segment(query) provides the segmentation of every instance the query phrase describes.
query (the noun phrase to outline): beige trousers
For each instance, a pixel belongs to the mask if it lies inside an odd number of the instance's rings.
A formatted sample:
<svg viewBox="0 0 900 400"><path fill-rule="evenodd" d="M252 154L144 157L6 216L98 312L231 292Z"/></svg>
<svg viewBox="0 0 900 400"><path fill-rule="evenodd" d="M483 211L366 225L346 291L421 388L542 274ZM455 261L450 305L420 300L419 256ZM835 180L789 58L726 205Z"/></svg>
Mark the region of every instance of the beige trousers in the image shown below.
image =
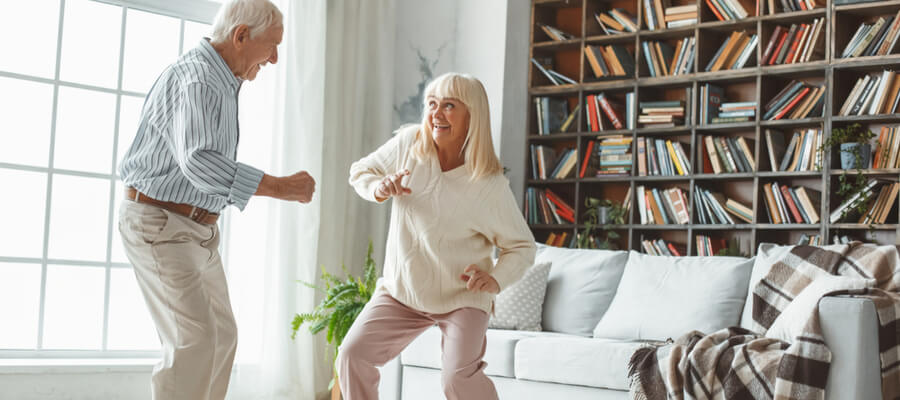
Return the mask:
<svg viewBox="0 0 900 400"><path fill-rule="evenodd" d="M153 400L189 400L224 399L226 393L237 343L237 331L228 296L226 279L218 249L219 233L217 226L199 224L186 217L149 205L123 200L119 210L119 228L126 253L133 266L138 282L162 343L162 360L154 369L151 386Z"/></svg>
<svg viewBox="0 0 900 400"><path fill-rule="evenodd" d="M414 339L426 329L436 324L442 330L442 383L445 396L450 400L496 400L498 396L493 383L483 372L487 364L482 360L486 347L486 332L490 317L481 309L466 307L442 314L425 313L406 306L387 294L380 294L373 297L366 305L355 321L341 344L338 354L337 365L340 387L345 400L370 400L379 398L377 391L380 375L375 366L381 366L395 357Z"/></svg>

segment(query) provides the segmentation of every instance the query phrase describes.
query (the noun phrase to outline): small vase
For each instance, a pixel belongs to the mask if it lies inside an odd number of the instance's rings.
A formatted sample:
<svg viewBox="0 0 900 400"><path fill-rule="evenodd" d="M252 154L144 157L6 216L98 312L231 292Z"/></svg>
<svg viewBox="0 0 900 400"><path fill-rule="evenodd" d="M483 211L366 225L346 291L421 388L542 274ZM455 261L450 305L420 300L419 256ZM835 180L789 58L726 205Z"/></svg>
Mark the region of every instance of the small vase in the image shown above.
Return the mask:
<svg viewBox="0 0 900 400"><path fill-rule="evenodd" d="M598 224L603 225L609 223L609 215L610 207L606 206L598 206L597 208Z"/></svg>
<svg viewBox="0 0 900 400"><path fill-rule="evenodd" d="M856 168L854 152L853 148L858 147L858 151L860 152L861 160L860 168L863 169L868 168L869 162L871 155L871 144L847 143L840 144L841 154L841 165L842 169L853 169Z"/></svg>

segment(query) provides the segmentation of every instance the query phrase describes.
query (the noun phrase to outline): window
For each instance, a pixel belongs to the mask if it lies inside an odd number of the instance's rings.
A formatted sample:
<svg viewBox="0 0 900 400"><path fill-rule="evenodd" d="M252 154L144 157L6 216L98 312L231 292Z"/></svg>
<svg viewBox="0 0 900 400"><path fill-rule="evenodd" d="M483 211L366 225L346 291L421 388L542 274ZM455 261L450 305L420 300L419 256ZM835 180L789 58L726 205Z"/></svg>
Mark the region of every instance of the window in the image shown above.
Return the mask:
<svg viewBox="0 0 900 400"><path fill-rule="evenodd" d="M0 357L8 358L47 356L74 357L127 357L153 355L160 346L136 280L121 245L117 229L117 209L124 189L116 174L117 165L133 139L144 98L159 73L181 53L193 47L208 31L218 4L203 0L156 2L152 1L32 0L25 2L0 2L0 35L11 40L4 41L4 54L0 61L0 218Z"/></svg>

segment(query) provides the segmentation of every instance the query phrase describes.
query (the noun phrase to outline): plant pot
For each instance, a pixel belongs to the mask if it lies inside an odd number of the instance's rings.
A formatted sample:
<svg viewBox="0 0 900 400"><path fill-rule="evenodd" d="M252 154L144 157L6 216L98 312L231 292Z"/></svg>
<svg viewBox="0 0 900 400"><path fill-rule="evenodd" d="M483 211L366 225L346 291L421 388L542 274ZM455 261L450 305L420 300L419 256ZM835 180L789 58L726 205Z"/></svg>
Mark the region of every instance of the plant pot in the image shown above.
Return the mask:
<svg viewBox="0 0 900 400"><path fill-rule="evenodd" d="M856 162L853 148L858 148L861 158L861 168L867 168L871 157L871 144L847 143L840 144L841 154L841 169L852 169L856 168L855 162Z"/></svg>
<svg viewBox="0 0 900 400"><path fill-rule="evenodd" d="M609 223L609 214L611 207L607 206L598 206L597 209L598 225L604 225Z"/></svg>

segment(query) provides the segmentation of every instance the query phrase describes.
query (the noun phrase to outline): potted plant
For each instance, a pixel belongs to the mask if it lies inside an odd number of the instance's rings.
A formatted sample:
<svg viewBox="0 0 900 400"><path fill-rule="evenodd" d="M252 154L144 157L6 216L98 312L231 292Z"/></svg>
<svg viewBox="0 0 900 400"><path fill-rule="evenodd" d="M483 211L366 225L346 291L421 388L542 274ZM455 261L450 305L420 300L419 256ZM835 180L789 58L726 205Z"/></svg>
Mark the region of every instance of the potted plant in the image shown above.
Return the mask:
<svg viewBox="0 0 900 400"><path fill-rule="evenodd" d="M866 187L867 181L862 171L868 167L872 152L870 141L876 135L868 129L864 129L859 123L854 123L844 128L833 128L830 137L824 141L819 150L830 150L836 147L840 147L840 157L842 173L839 177L839 183L836 193L843 201ZM865 214L866 202L859 202L853 207L847 207L844 211L842 218L854 210ZM855 176L851 179L847 170L856 170Z"/></svg>
<svg viewBox="0 0 900 400"><path fill-rule="evenodd" d="M607 199L601 200L588 196L585 199L585 210L584 214L585 224L585 228L579 236L576 242L578 248L588 249L592 248L607 249L616 249L617 245L613 241L621 237L619 234L611 229L613 225L617 225L624 224L626 209L620 204ZM601 238L594 239L594 229L599 226L605 234Z"/></svg>
<svg viewBox="0 0 900 400"><path fill-rule="evenodd" d="M343 280L327 272L323 268L321 277L324 287L303 281L298 282L308 287L322 292L325 296L312 312L295 314L292 324L292 334L290 338L294 339L299 329L306 323L311 334L316 334L324 330L326 331L326 341L334 347L334 354L336 358L340 346L349 329L374 292L377 278L375 262L372 257L373 247L370 240L366 258L363 278L355 277L347 272L346 267L342 264L342 269L347 277ZM332 390L332 399L340 399L340 387L336 385L337 371L329 385Z"/></svg>

